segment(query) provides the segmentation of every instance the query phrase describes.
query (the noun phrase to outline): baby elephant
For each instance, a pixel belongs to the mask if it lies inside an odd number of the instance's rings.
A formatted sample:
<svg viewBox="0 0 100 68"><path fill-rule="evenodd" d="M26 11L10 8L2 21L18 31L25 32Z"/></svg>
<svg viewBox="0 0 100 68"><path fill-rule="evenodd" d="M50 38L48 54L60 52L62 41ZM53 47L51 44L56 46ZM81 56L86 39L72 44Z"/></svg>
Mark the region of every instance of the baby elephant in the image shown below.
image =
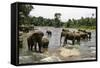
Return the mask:
<svg viewBox="0 0 100 68"><path fill-rule="evenodd" d="M41 43L42 43L43 52L44 52L48 51L49 39L48 38L44 36L42 39Z"/></svg>
<svg viewBox="0 0 100 68"><path fill-rule="evenodd" d="M46 31L46 32L48 36L52 36L52 32L49 30Z"/></svg>

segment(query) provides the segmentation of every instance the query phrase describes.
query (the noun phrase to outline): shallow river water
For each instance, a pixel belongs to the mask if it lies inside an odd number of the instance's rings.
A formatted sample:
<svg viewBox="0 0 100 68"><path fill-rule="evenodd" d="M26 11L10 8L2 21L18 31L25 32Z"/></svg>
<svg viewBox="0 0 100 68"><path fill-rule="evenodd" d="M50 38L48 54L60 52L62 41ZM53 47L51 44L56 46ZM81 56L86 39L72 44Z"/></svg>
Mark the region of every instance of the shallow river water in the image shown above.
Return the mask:
<svg viewBox="0 0 100 68"><path fill-rule="evenodd" d="M77 46L78 48L78 52L79 50L80 55L76 57L72 57L71 55L71 57L61 58L62 59L65 61L81 60L89 60L96 59L96 32L93 30L91 30L92 36L91 40L86 41L88 40L82 40L80 41L80 45L76 43L75 44L75 45L70 44L73 43L69 40L68 39L68 44L65 46L70 46L68 45L73 46ZM57 52L59 48L63 47L61 46L60 45L60 36L62 28L47 27L35 27L40 30L45 34L43 35L47 35L46 32L46 30L51 30L52 34L53 35L49 38L49 42L48 53L52 55L53 54L55 53L53 52ZM25 63L23 62L28 63L35 63L41 60L41 59L35 61L34 59L38 58L37 57L36 55L34 58L33 53L35 52L28 52L27 41L26 40L28 36L29 35L33 32L31 30L29 33L25 34L23 34L23 48L22 49L18 49L20 50L19 53L19 63ZM69 28L70 31L75 31L78 29L75 29ZM58 55L57 55L57 57L62 57ZM63 38L62 41L63 43Z"/></svg>

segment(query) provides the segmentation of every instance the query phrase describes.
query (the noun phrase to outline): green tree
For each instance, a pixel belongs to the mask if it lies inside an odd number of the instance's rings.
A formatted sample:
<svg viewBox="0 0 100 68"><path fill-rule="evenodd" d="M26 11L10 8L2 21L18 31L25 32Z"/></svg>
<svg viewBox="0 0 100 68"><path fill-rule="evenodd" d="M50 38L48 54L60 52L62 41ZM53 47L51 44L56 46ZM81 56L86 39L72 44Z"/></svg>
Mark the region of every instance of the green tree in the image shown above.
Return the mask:
<svg viewBox="0 0 100 68"><path fill-rule="evenodd" d="M65 27L69 27L67 28L71 27L71 24L72 22L70 18L65 24Z"/></svg>
<svg viewBox="0 0 100 68"><path fill-rule="evenodd" d="M55 25L56 27L60 27L61 25L60 19L61 15L61 13L55 13L54 17L55 15Z"/></svg>
<svg viewBox="0 0 100 68"><path fill-rule="evenodd" d="M31 22L31 20L29 15L30 11L34 8L33 7L32 5L26 5L22 4L20 5L19 6L19 25L26 24L32 23Z"/></svg>

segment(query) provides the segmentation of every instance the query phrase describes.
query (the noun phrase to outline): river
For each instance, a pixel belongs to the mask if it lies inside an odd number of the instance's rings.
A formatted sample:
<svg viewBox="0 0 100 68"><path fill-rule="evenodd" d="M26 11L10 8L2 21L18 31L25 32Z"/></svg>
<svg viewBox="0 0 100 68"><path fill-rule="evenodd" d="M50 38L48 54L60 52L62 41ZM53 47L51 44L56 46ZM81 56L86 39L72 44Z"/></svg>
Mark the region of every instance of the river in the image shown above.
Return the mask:
<svg viewBox="0 0 100 68"><path fill-rule="evenodd" d="M66 57L66 59L64 58L60 58L64 60L62 61L66 61L81 60L89 60L96 59L96 34L95 30L90 30L92 34L91 36L92 36L91 40L87 41L88 40L82 40L80 41L80 45L79 45L75 43L75 45L71 45L71 41L69 40L68 39L68 44L65 46L70 46L68 45L74 46L78 46L78 50L80 54L79 56L75 57ZM45 36L46 34L46 30L50 30L52 32L52 36L49 38L49 42L48 53L52 55L53 54L58 51L59 48L61 48L60 43L60 37L62 28L47 27L34 27L37 29L41 30L44 34ZM33 53L32 52L28 52L27 43L27 41L26 42L25 37L27 40L28 35L29 35L33 32L31 30L29 33L25 34L23 34L23 41L24 39L23 43L23 48L18 50L21 50L19 51L19 55L20 59L19 57L19 63L24 63L25 61L24 60L26 59L22 60L23 59L22 56L27 56L29 57L28 58L28 60L27 58L26 63L34 63L36 62L31 60L33 60L36 59L32 56L31 55L32 54L33 56ZM71 31L76 31L77 29L70 28L66 28L69 29ZM35 61L39 61L41 60L41 59L37 60ZM59 57L59 56L60 55L56 56ZM63 38L62 41L63 43ZM30 55L31 56L29 56L27 55Z"/></svg>

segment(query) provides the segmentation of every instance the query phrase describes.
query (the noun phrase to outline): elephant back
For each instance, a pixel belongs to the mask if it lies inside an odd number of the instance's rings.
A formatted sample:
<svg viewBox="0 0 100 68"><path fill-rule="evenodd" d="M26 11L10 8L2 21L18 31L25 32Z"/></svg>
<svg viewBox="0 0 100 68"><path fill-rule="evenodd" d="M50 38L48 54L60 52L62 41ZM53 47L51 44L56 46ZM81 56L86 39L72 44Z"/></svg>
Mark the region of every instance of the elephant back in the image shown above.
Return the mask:
<svg viewBox="0 0 100 68"><path fill-rule="evenodd" d="M42 39L42 43L43 41L44 43L49 42L49 39L48 38L44 36Z"/></svg>
<svg viewBox="0 0 100 68"><path fill-rule="evenodd" d="M63 27L62 31L66 32L70 32L69 31L68 29L64 29Z"/></svg>
<svg viewBox="0 0 100 68"><path fill-rule="evenodd" d="M44 35L45 34L41 31L37 31L32 34L32 39L37 41L41 41L41 40Z"/></svg>
<svg viewBox="0 0 100 68"><path fill-rule="evenodd" d="M80 33L79 32L75 32L74 35L75 40L76 39L80 39L81 37Z"/></svg>
<svg viewBox="0 0 100 68"><path fill-rule="evenodd" d="M74 39L75 36L73 32L67 32L66 34L66 38L71 40Z"/></svg>

